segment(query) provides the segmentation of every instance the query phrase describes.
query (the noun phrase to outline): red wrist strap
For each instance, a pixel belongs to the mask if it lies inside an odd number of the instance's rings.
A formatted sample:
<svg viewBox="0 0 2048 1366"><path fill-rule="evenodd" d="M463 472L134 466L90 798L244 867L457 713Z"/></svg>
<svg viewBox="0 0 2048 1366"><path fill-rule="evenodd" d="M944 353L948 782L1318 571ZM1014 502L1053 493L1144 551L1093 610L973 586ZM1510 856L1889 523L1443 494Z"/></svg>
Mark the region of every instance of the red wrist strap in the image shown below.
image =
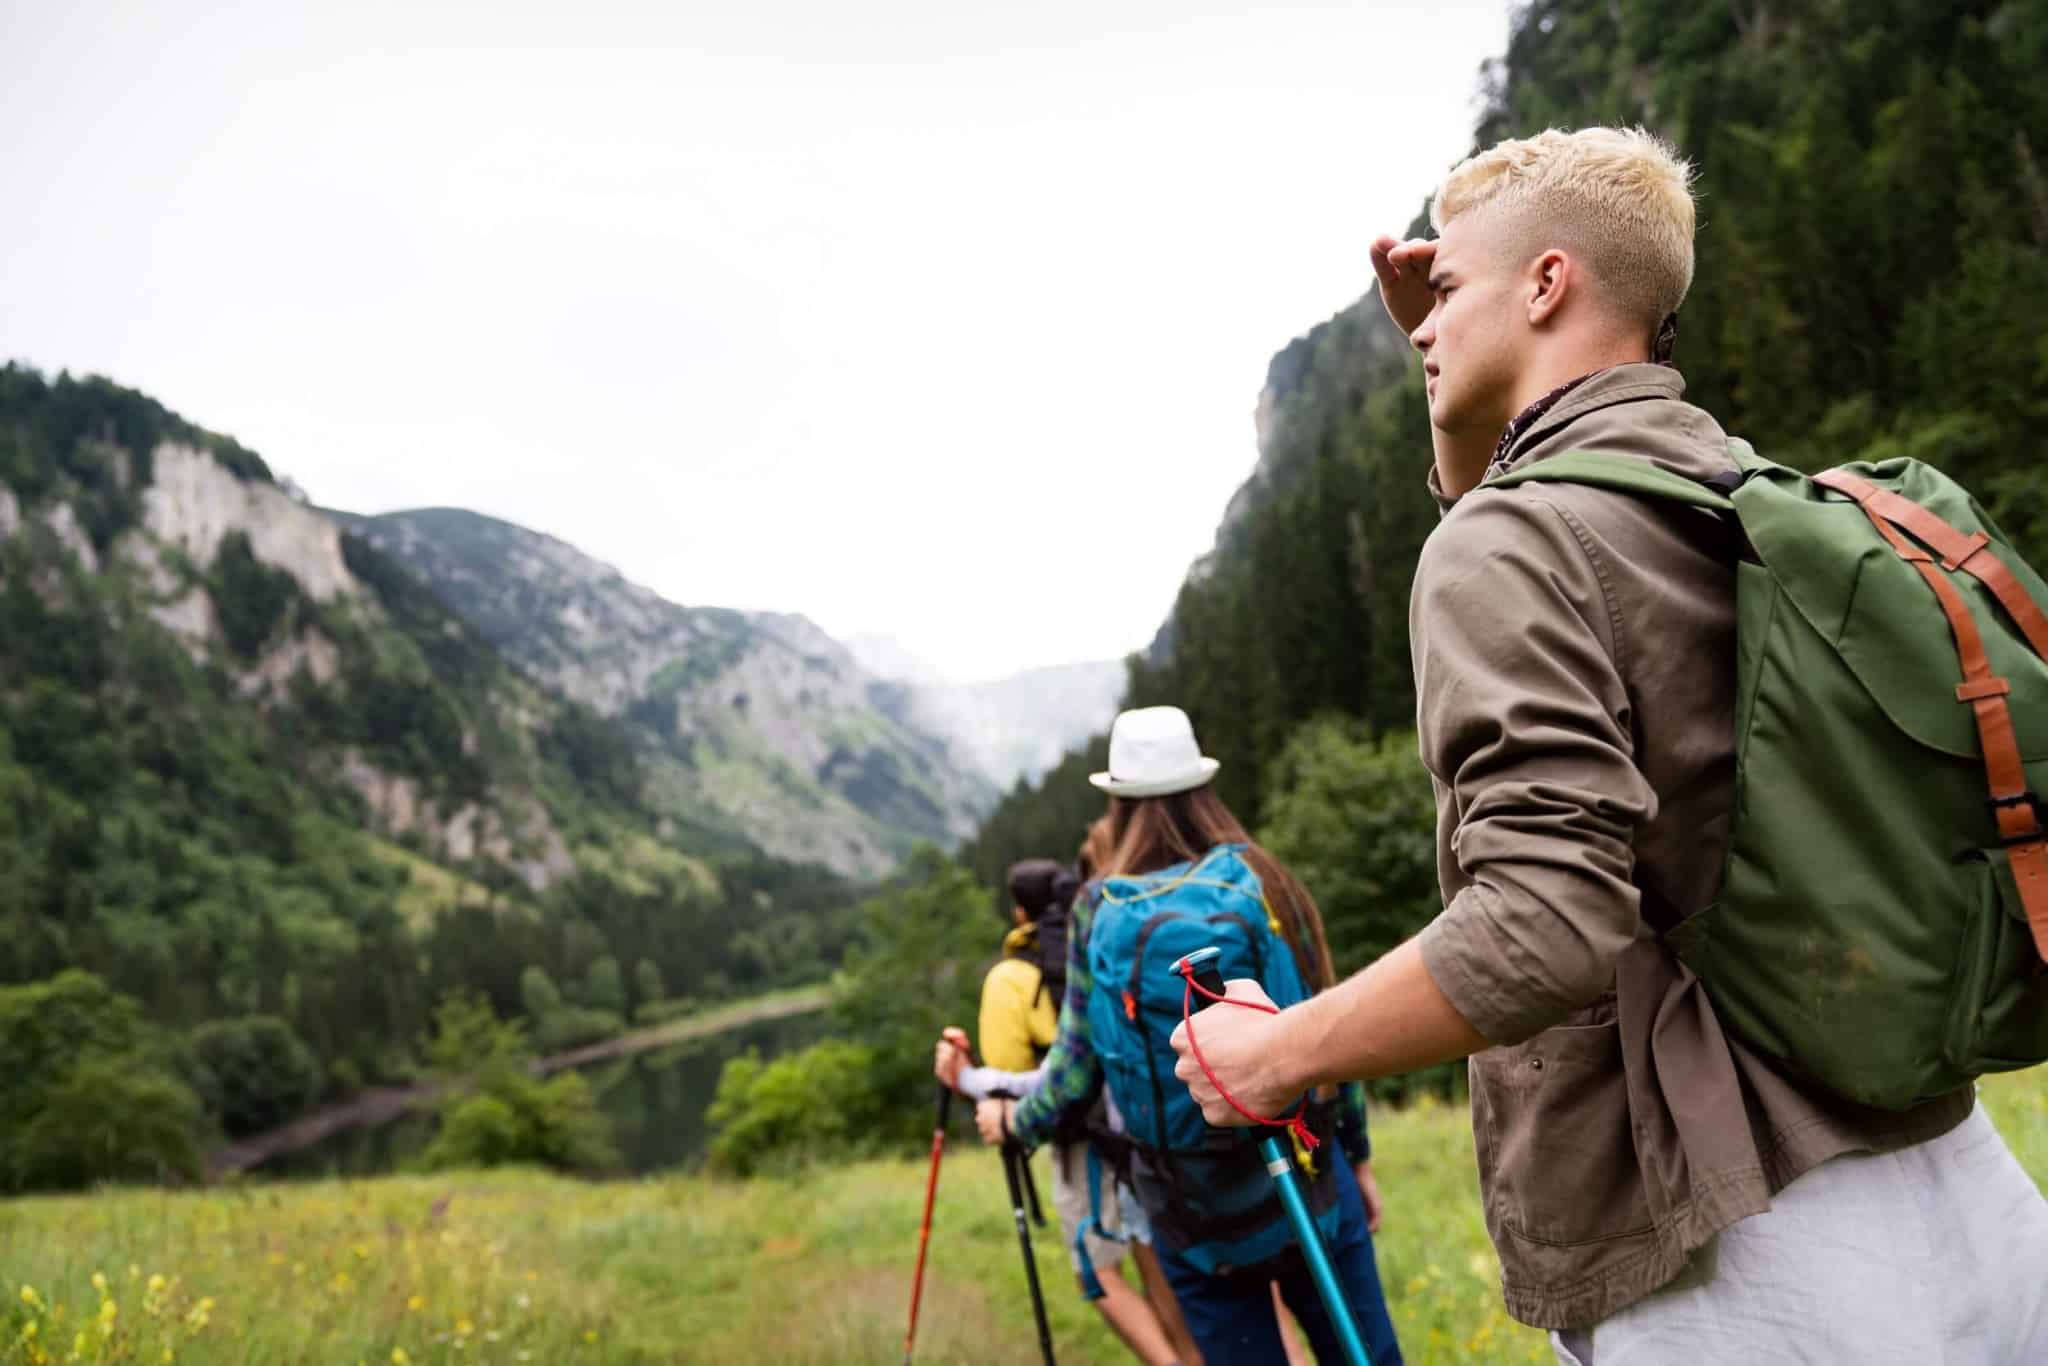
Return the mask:
<svg viewBox="0 0 2048 1366"><path fill-rule="evenodd" d="M1276 1015L1280 1013L1276 1006L1218 995L1197 984L1191 972L1184 972L1184 1022L1191 1050L1205 1077L1223 1099L1240 1115L1256 1124L1289 1129L1307 1152L1313 1152L1321 1142L1308 1128L1305 1118L1308 1101L1305 1095L1300 1107L1292 1117L1281 1119L1262 1117L1241 1104L1224 1088L1203 1057L1193 1025L1192 996L1198 992L1209 1001L1250 1008Z"/></svg>

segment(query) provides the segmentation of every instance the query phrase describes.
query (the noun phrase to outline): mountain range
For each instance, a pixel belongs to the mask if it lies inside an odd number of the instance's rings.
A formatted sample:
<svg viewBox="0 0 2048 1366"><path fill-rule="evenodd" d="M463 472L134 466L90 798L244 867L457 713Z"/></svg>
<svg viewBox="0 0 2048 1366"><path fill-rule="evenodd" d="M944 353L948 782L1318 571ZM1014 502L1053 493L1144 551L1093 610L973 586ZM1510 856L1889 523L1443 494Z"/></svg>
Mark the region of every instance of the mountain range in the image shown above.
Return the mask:
<svg viewBox="0 0 2048 1366"><path fill-rule="evenodd" d="M855 876L878 876L919 840L950 846L968 834L995 794L991 780L944 736L889 705L891 689L862 669L848 649L800 615L681 606L623 578L615 569L552 537L464 510L436 508L367 517L329 513L339 525L405 567L507 660L541 685L618 723L641 743L657 808L696 825L729 834L784 859L815 862Z"/></svg>

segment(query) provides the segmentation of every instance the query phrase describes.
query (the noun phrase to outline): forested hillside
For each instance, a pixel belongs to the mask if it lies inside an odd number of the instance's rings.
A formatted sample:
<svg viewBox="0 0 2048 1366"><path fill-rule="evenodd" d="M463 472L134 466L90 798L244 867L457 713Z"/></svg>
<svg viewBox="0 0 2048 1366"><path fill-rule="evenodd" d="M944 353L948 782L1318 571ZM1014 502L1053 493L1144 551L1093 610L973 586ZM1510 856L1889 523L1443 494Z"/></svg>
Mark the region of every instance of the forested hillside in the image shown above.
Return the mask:
<svg viewBox="0 0 2048 1366"><path fill-rule="evenodd" d="M481 990L504 1016L524 1013L541 1043L569 1044L678 1004L821 975L837 957L851 920L847 885L823 869L777 863L739 840L684 828L653 810L643 755L616 725L522 676L393 561L292 498L257 457L117 385L0 368L0 890L0 1038L9 1045L8 1107L77 1081L73 1064L126 1065L137 1048L194 1083L229 1132L277 1119L320 1095L411 1073L432 1004L450 991ZM245 1076L261 1095L208 1093L223 1069ZM27 1180L0 1150L0 1189Z"/></svg>
<svg viewBox="0 0 2048 1366"><path fill-rule="evenodd" d="M2048 5L1926 0L1713 0L1677 7L1648 0L1541 0L1518 9L1505 56L1486 66L1474 148L1550 126L1638 123L1670 137L1699 167L1698 275L1682 314L1677 357L1693 398L1770 456L1806 467L1908 454L1934 462L1969 483L2037 563L2048 563L2048 329L2048 86ZM1342 787L1346 748L1413 724L1405 613L1417 552L1437 517L1422 488L1430 451L1419 369L1370 294L1278 353L1260 398L1258 468L1228 510L1215 552L1194 568L1152 650L1131 661L1128 703L1180 703L1224 766L1219 782L1230 803L1286 853L1332 859L1323 876L1413 883L1416 869L1367 871L1391 846L1360 838L1346 855L1305 825L1318 805L1366 799ZM1100 800L1076 782L1089 766L1076 759L995 811L969 856L985 875L1025 854L1070 853ZM1378 232L1421 231L1415 223L1357 223L1360 250Z"/></svg>

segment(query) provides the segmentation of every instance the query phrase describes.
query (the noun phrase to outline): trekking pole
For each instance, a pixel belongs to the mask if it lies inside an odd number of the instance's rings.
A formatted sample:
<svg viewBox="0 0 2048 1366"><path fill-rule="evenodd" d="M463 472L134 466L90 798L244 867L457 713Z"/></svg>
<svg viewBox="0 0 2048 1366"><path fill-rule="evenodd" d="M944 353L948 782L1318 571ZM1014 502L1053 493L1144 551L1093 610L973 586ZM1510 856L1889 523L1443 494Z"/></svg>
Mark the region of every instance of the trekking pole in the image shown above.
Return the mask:
<svg viewBox="0 0 2048 1366"><path fill-rule="evenodd" d="M1045 1366L1055 1366L1055 1357L1045 1307L1031 1243L1022 1180L1029 1180L1028 1157L1014 1139L1005 1138L1002 1148L1005 1174L1023 1258L1042 1353Z"/></svg>
<svg viewBox="0 0 2048 1366"><path fill-rule="evenodd" d="M1259 1152L1273 1178L1322 1301L1352 1366L1372 1366L1372 1357L1366 1347L1318 1228L1303 1196L1293 1158L1276 1135L1260 1139ZM1226 989L1216 965L1222 951L1211 947L1196 951L1175 962L1169 970L1185 979L1188 987L1185 1011L1191 1049L1195 1046L1192 1016L1216 1001L1227 1001ZM1215 1080L1195 1047L1196 1059L1213 1085ZM1233 1107L1252 1119L1259 1119L1232 1101ZM1229 1002L1254 1007L1252 1002Z"/></svg>
<svg viewBox="0 0 2048 1366"><path fill-rule="evenodd" d="M910 1366L921 1298L921 1293L931 1229L935 1195L953 1091L941 1082L937 1087L935 1121L928 1179L909 1313L909 1321L905 1339L904 1366Z"/></svg>

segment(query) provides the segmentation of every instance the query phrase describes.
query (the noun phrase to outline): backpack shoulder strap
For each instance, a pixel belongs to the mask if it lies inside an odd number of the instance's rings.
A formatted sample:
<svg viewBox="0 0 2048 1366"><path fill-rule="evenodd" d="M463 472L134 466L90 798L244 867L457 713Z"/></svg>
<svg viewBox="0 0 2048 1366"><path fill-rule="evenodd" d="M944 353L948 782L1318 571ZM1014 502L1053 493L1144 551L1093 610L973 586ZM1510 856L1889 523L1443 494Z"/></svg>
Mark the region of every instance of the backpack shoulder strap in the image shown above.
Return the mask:
<svg viewBox="0 0 2048 1366"><path fill-rule="evenodd" d="M1728 495L1704 484L1670 472L1641 459L1612 454L1575 450L1542 459L1521 469L1484 481L1481 489L1501 489L1534 482L1571 483L1598 487L1721 511L1732 511L1735 505Z"/></svg>

